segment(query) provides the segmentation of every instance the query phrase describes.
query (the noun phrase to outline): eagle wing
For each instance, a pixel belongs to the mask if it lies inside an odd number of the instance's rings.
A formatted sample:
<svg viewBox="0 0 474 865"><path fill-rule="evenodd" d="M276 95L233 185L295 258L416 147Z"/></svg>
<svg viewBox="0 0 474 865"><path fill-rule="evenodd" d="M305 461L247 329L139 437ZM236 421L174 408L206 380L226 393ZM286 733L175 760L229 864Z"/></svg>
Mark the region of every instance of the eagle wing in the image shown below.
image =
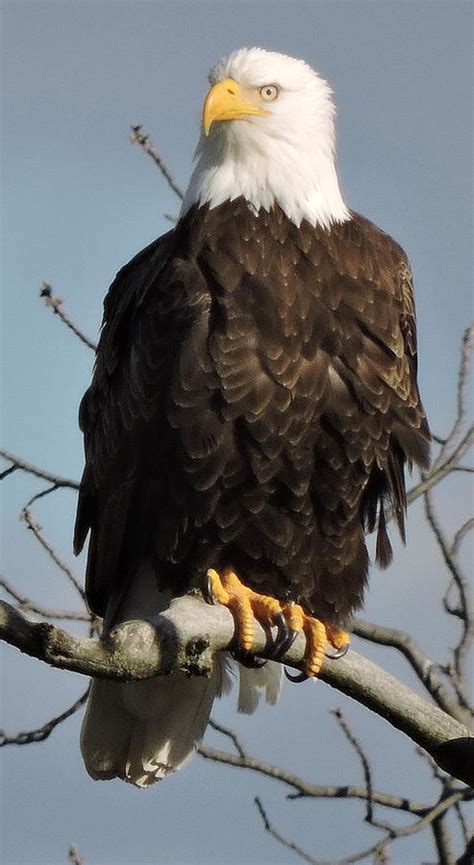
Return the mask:
<svg viewBox="0 0 474 865"><path fill-rule="evenodd" d="M175 229L152 243L119 271L105 299L103 323L92 382L81 403L79 417L85 443L85 468L81 482L74 538L75 553L80 552L90 530L86 583L88 602L96 613L103 615L111 596L120 594L124 582L135 572L146 545L150 514L158 505L160 468L170 447L170 428L165 417L165 405L172 375L178 378L175 385L179 390L182 367L175 370L176 357L195 320L207 305L207 289L199 269L193 265L191 256L181 257L176 251L179 247L179 231ZM197 345L192 337L187 350L199 367L200 352Z"/></svg>
<svg viewBox="0 0 474 865"><path fill-rule="evenodd" d="M331 255L336 276L328 281L324 294L328 306L334 308L337 332L330 358L330 374L332 393L321 420L321 437L317 444L323 455L323 467L316 454L315 482L326 507L336 493L329 486L338 478L337 500L345 499L346 507L344 514L334 512L332 529L337 534L347 523L347 509L354 503L369 533L378 526L376 553L378 563L384 568L391 560L391 548L386 529L386 505L390 504L403 540L405 536L406 492L404 466L428 466L430 433L417 387L417 345L412 273L405 253L393 239L357 213L352 220L334 230L335 250ZM356 497L365 470L367 477L362 499ZM325 468L329 469L327 489L320 481ZM341 451L344 455L345 467L341 467Z"/></svg>

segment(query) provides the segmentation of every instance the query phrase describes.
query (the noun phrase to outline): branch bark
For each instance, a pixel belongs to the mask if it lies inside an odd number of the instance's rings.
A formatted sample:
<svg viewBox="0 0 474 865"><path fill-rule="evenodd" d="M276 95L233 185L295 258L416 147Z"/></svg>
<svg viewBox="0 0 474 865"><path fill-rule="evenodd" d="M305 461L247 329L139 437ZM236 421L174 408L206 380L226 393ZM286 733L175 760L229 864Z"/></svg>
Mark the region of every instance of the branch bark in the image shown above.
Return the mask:
<svg viewBox="0 0 474 865"><path fill-rule="evenodd" d="M174 599L167 611L158 616L154 622L132 621L124 623L112 630L105 641L73 636L49 623L33 623L7 603L0 601L0 637L20 650L53 666L95 677L127 681L168 674L180 668L190 675L210 675L215 652L231 648L234 635L233 617L225 607L207 605L198 595ZM319 678L374 711L426 750L443 769L466 783L474 783L474 737L469 728L422 698L405 685L376 665L352 651L345 659L325 662ZM300 635L283 659L285 663L300 668L303 664L305 645L304 637ZM255 630L255 651L265 657L268 636L258 624Z"/></svg>

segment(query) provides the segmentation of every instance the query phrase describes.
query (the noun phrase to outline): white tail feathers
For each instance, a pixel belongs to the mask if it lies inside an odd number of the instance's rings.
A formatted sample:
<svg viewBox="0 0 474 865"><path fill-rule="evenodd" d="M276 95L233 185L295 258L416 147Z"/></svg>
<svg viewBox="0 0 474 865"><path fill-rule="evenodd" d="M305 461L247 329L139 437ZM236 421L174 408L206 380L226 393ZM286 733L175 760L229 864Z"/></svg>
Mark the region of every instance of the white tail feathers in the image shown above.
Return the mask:
<svg viewBox="0 0 474 865"><path fill-rule="evenodd" d="M102 680L93 680L81 733L81 749L86 769L92 778L105 780L117 777L140 787L148 787L183 766L192 756L204 735L215 696L228 692L231 682L229 664L225 655L217 657L211 678L189 677L179 672L149 680L125 684ZM279 695L282 667L270 662L263 669L250 670L239 665L240 681L238 710L249 714L255 710L263 693L268 703L275 703ZM112 624L129 619L148 618L151 610L155 613L167 606L169 595L165 596L157 591L155 578L151 571L143 569L133 582L133 590L121 604Z"/></svg>
<svg viewBox="0 0 474 865"><path fill-rule="evenodd" d="M166 678L125 684L97 680L93 682L81 735L81 750L87 770L94 779L105 779L117 777L141 787L147 787L181 767L192 754L204 735L214 698L219 687L220 672L218 663L211 678L190 678L178 672Z"/></svg>

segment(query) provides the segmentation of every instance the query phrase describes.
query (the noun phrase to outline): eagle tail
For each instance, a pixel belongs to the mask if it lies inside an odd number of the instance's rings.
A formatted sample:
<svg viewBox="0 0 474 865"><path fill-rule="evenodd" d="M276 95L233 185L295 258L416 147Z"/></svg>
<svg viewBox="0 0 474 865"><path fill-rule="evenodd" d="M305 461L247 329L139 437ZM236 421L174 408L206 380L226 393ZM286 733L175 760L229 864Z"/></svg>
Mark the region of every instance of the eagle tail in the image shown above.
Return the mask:
<svg viewBox="0 0 474 865"><path fill-rule="evenodd" d="M87 771L94 779L105 780L118 777L139 787L147 787L182 767L194 752L205 732L214 698L221 688L221 665L217 664L210 679L186 676L178 672L166 678L125 684L99 680L93 681L81 734L81 750Z"/></svg>
<svg viewBox="0 0 474 865"><path fill-rule="evenodd" d="M168 676L128 683L121 683L105 680L93 680L81 732L81 751L88 774L96 780L107 780L116 777L143 788L150 786L183 766L192 756L204 736L215 697L230 691L233 665L225 653L217 656L211 677L189 677L178 671ZM145 566L132 582L128 594L117 602L112 601L106 618L109 628L123 621L149 618L150 608L155 612L165 609L170 599L169 593L158 592L154 570ZM282 667L270 662L264 668L253 670L237 665L240 675L239 712L252 713L262 696L270 703L275 703L279 695Z"/></svg>

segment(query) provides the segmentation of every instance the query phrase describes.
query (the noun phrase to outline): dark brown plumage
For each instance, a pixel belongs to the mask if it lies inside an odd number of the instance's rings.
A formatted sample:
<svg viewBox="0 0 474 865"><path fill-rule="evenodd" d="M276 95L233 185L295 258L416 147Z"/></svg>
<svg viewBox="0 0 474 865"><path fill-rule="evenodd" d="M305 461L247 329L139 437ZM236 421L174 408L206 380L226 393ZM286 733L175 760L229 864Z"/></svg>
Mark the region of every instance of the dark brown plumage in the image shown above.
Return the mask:
<svg viewBox="0 0 474 865"><path fill-rule="evenodd" d="M109 618L144 557L152 558L159 583L178 594L203 581L207 568L231 566L252 587L281 599L299 599L305 608L327 622L342 625L362 601L368 562L364 533L377 527L377 560L384 567L392 555L385 526L387 506L392 506L403 537L405 504L404 464L427 466L429 431L416 385L416 332L410 268L404 253L392 239L360 215L326 229L303 222L299 228L277 207L254 216L242 198L213 208L193 206L174 229L150 245L121 270L108 293L94 379L81 404L80 418L85 437L86 465L81 485L75 540L77 552L91 530L86 593L92 610Z"/></svg>

